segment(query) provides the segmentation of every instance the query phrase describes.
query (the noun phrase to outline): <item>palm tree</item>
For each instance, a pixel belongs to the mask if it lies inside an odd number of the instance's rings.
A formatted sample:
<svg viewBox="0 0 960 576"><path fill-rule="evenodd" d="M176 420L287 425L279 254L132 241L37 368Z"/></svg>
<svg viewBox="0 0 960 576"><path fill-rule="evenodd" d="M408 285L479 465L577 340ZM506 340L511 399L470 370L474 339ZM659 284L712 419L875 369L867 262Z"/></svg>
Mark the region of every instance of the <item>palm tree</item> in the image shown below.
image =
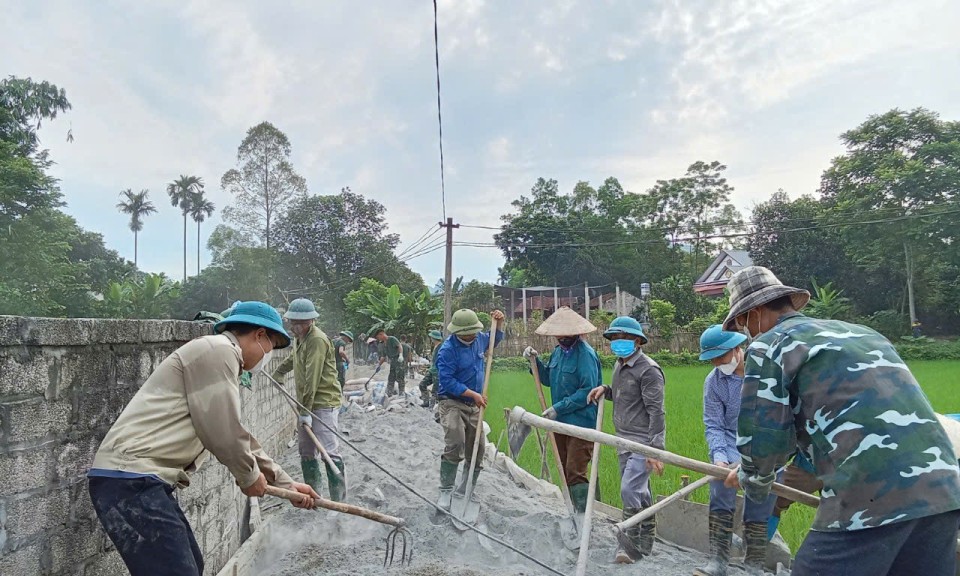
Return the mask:
<svg viewBox="0 0 960 576"><path fill-rule="evenodd" d="M186 234L187 228L187 216L190 212L191 202L194 194L203 189L203 183L201 177L181 175L178 179L167 185L167 192L173 206L181 209L183 217L183 280L185 283L187 276L186 264L187 258L187 252L186 254L187 242Z"/></svg>
<svg viewBox="0 0 960 576"><path fill-rule="evenodd" d="M133 193L131 189L127 189L121 192L121 197L125 197L126 201L119 202L116 206L121 213L130 215L129 229L134 232L135 244L134 262L136 268L138 259L138 233L143 229L143 217L158 211L148 198L149 191L144 189L137 193Z"/></svg>
<svg viewBox="0 0 960 576"><path fill-rule="evenodd" d="M209 200L205 198L204 191L201 189L191 195L190 202L190 215L197 224L197 273L199 276L201 266L200 261L201 257L200 238L200 224L204 222L206 217L211 217L215 209L215 205Z"/></svg>

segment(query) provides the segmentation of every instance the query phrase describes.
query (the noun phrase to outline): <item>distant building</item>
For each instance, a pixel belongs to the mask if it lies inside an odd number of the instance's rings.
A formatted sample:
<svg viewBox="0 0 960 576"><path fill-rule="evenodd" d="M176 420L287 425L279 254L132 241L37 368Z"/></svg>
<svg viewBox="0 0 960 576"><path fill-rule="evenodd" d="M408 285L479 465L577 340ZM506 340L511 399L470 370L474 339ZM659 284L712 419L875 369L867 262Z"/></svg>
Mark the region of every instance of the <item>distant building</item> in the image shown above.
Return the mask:
<svg viewBox="0 0 960 576"><path fill-rule="evenodd" d="M693 288L696 293L706 296L722 296L727 283L734 273L745 267L752 266L753 262L746 250L721 250L716 258L698 280L694 283Z"/></svg>

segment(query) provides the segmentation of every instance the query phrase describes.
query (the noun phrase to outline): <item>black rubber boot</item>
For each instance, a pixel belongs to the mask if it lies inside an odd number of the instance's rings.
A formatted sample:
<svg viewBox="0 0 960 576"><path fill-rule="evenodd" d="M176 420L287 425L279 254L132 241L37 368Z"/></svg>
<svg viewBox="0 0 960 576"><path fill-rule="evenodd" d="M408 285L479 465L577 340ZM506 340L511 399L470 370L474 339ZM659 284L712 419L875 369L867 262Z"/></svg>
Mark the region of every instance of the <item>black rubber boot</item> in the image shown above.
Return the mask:
<svg viewBox="0 0 960 576"><path fill-rule="evenodd" d="M768 542L767 537L767 522L746 522L744 525L744 538L746 546L746 552L744 562L744 567L748 576L763 576L764 572L764 565L766 557L766 550Z"/></svg>
<svg viewBox="0 0 960 576"><path fill-rule="evenodd" d="M622 533L617 533L618 545L614 562L618 564L631 564L642 559L643 555L641 548L640 535L640 526L635 526ZM638 514L641 510L634 508L624 507L622 515L622 520L626 520Z"/></svg>
<svg viewBox="0 0 960 576"><path fill-rule="evenodd" d="M711 557L705 567L694 570L694 576L726 576L732 540L733 512L718 511L709 513L709 537L711 553Z"/></svg>

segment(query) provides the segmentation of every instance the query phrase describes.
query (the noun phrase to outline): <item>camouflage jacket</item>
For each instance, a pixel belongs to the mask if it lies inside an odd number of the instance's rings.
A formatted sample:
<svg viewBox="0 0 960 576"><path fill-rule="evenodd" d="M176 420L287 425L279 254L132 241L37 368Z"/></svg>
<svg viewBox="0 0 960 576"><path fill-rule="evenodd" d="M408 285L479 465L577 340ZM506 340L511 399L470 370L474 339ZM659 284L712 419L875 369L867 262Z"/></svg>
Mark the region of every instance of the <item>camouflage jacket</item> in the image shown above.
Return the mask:
<svg viewBox="0 0 960 576"><path fill-rule="evenodd" d="M840 321L812 319L794 312L781 318L777 325L749 346L738 427L738 447L743 458L739 478L747 496L758 501L767 495L776 470L797 447L810 448L817 477L823 481L820 504L812 528L821 531L848 531L874 527L960 509L960 472L948 439L923 391L888 339L868 328Z"/></svg>

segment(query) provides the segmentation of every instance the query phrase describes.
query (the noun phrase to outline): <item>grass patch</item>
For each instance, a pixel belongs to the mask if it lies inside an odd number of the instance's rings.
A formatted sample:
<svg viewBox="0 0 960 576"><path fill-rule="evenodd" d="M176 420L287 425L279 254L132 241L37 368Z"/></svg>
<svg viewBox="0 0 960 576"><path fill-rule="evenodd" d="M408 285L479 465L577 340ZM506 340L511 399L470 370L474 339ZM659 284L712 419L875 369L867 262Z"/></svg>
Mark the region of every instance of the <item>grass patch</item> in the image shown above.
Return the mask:
<svg viewBox="0 0 960 576"><path fill-rule="evenodd" d="M703 381L708 372L708 366L664 367L666 379L666 447L669 451L702 461L707 461L707 449L702 418L702 393ZM496 442L505 426L503 409L519 405L532 412L540 412L532 377L528 372L493 372L491 379L486 420L492 429L491 440ZM936 411L943 413L960 413L960 395L956 393L957 376L960 372L960 361L914 361L909 364ZM600 459L599 489L603 502L618 507L622 506L619 491L619 469L615 448L602 447ZM795 553L812 523L814 510L802 505L794 505L784 514L780 527L781 533ZM656 494L670 494L681 487L680 475L688 474L692 481L701 476L672 466L667 466L663 477L653 477L651 489ZM518 459L519 464L534 475L540 475L541 459L535 436L531 433ZM608 402L605 408L604 431L613 434L612 404ZM708 502L708 489L702 488L692 495L691 500L704 503ZM604 370L604 382L611 382L611 370ZM505 432L500 449L508 452ZM548 458L552 471L553 461L547 445ZM546 402L550 402L548 389Z"/></svg>

